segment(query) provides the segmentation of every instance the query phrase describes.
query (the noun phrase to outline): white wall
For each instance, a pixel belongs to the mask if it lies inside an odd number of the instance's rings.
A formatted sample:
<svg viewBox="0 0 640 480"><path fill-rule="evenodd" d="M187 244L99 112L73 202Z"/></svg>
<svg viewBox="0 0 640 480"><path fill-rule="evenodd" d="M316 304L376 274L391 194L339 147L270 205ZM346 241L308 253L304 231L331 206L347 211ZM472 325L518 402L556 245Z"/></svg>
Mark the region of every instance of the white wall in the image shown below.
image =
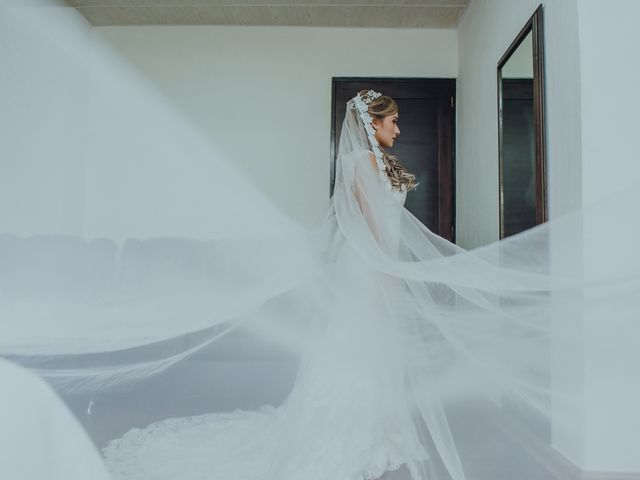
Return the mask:
<svg viewBox="0 0 640 480"><path fill-rule="evenodd" d="M636 0L617 0L606 2L591 0L578 0L580 50L582 114L583 202L588 204L640 181L640 166L637 143L640 106L638 87L640 83L640 59L637 50L640 38L636 19L640 18L640 3ZM620 316L609 312L590 311L586 314L595 320L594 327L585 334L585 352L597 351L598 346L609 343L613 346L599 355L586 356L585 394L590 400L591 409L585 412L586 421L586 462L589 469L640 471L640 451L638 439L640 428L640 386L637 382L619 381L625 375L631 375L640 363L639 338L630 331L625 337L615 334ZM593 230L602 226L585 225L585 271L597 270L626 261L614 252L601 253L602 236L608 236L621 245L620 251L637 251L638 233L619 223L627 220L619 214L618 222L612 222L606 232ZM638 206L626 205L628 215L637 215ZM611 217L616 219L616 212L610 212Z"/></svg>
<svg viewBox="0 0 640 480"><path fill-rule="evenodd" d="M635 141L640 98L636 93L640 77L640 63L634 49L639 40L635 20L640 17L640 2L629 0L602 2L595 0L544 0L544 7L549 214L552 218L592 202L640 180ZM584 470L606 472L640 472L640 458L637 454L637 432L640 428L637 406L640 402L640 390L625 378L639 362L636 338L626 337L623 343L616 327L618 318L610 312L592 311L575 313L575 323L570 317L559 319L556 335L566 335L583 346L583 358L563 358L562 352L554 352L553 383L562 382L562 388L582 397L585 405L583 411L556 411L564 425L553 425L553 443L556 449ZM459 27L458 141L457 184L458 235L462 246L472 247L492 242L498 238L498 153L496 67L499 59L522 26L537 7L539 0L474 0ZM567 254L582 264L586 273L620 259L612 251L610 260L593 254L600 251L604 232L587 230L594 227L587 222L585 229L585 243ZM627 251L638 236L616 240L624 243L623 252ZM554 257L554 265L560 265L560 259ZM610 233L615 236L615 224Z"/></svg>
<svg viewBox="0 0 640 480"><path fill-rule="evenodd" d="M458 242L466 249L496 241L499 237L497 64L523 26L538 7L538 0L476 0L471 3L459 27L459 60L457 146L457 216ZM576 0L547 0L544 5L547 130L549 213L551 218L581 204L580 81L577 12ZM553 411L553 442L556 448L577 465L585 466L585 441L582 434L584 419L582 412ZM572 359L575 363L568 363L561 353L554 350L553 383L560 382L575 395L582 396L582 379L583 359ZM573 338L577 330L564 318L558 323L563 329L554 333L564 339ZM568 386L567 379L581 379L574 385ZM555 425L555 418L561 418L563 429Z"/></svg>
<svg viewBox="0 0 640 480"><path fill-rule="evenodd" d="M459 27L459 59L457 143L457 221L458 243L466 249L490 243L499 238L498 181L498 164L497 63L540 2L536 0L475 0L470 5ZM576 0L548 0L544 2L545 14L546 93L549 214L551 218L581 206L581 170L580 75Z"/></svg>
<svg viewBox="0 0 640 480"><path fill-rule="evenodd" d="M640 83L640 63L638 49L640 38L637 21L640 16L640 3L636 0L616 0L604 3L593 0L579 0L581 85L582 94L583 166L584 196L585 202L590 202L640 180L640 166L637 141L640 106L640 95L637 90Z"/></svg>
<svg viewBox="0 0 640 480"><path fill-rule="evenodd" d="M0 232L27 235L51 233L113 238L165 236L202 237L217 236L229 202L237 203L236 177L222 168L219 158L230 158L236 168L244 170L266 197L245 219L275 218L265 205L271 203L302 224L311 224L328 198L331 76L457 77L457 35L455 30L350 29L274 27L130 27L91 28L73 8L59 8L19 11L24 21L3 15L0 48L8 74L0 78L3 91L2 132L5 151L0 163ZM241 227L242 217L230 212L224 220Z"/></svg>
<svg viewBox="0 0 640 480"><path fill-rule="evenodd" d="M206 27L107 27L94 29L96 34L120 54L207 138L254 179L256 184L282 209L295 219L307 225L312 221L328 198L329 185L331 76L452 77L457 76L457 36L455 30L415 30L273 27ZM147 178L138 180L162 183L169 180L161 170L150 170ZM124 159L114 158L111 169L124 171ZM188 236L191 228L183 223L183 233ZM196 210L193 214L195 223L199 215ZM98 173L87 172L90 178Z"/></svg>

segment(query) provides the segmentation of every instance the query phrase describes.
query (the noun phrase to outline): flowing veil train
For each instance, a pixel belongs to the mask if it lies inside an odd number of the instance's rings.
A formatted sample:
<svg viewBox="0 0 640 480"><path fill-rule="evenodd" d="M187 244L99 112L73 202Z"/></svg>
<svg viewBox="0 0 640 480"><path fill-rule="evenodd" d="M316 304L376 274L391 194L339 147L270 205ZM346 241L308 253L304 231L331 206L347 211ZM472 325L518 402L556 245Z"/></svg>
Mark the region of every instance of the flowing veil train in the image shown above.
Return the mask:
<svg viewBox="0 0 640 480"><path fill-rule="evenodd" d="M403 206L406 192L391 187L371 135L363 98L356 96L348 102L338 148L335 189L316 225L309 230L288 219L240 175L217 166L222 201L203 222L215 222L225 234L215 238L89 239L59 235L0 235L0 356L26 367L49 382L72 409L104 456L112 475L121 479L328 480L374 479L399 468L414 480L519 480L563 477L556 469L574 455L571 439L580 438L586 411L593 412L592 399L637 398L636 346L640 340L640 256L638 252L640 184L522 233L473 250L466 250L432 233ZM168 156L183 158L185 150L191 153L187 168L212 159L196 140L173 149L160 136L154 137ZM616 413L633 424L638 412L624 408ZM595 373L587 383L582 381L586 368Z"/></svg>
<svg viewBox="0 0 640 480"><path fill-rule="evenodd" d="M392 190L381 163L377 172L371 166L372 147L358 96L349 101L340 139L335 192L321 221L311 231L288 230L285 236L194 244L126 243L119 252L97 242L72 245L52 249L75 261L54 272L61 288L44 293L23 285L5 283L4 318L3 352L50 380L69 401L96 405L89 421L121 424L135 427L104 447L107 464L116 478L146 479L255 478L293 479L376 478L405 464L413 479L513 478L513 474L541 476L540 445L551 445L554 429L572 430L570 411L581 408L581 397L569 389L574 372L569 367L581 348L574 337L587 327L599 328L603 318L593 314L616 306L616 314L595 346L601 354L622 345L618 335L637 335L638 262L630 243L608 253L606 268L583 270L581 244L585 218L606 224L604 203L477 250L465 251L429 231L402 206L406 193ZM13 262L13 279L28 266L42 270L44 264L29 265L17 239L4 238L3 252L23 260ZM198 390L194 384L210 388L208 403L199 405L197 416L180 414ZM90 261L101 274L80 288L78 272ZM603 255L600 229L588 236L591 255ZM616 364L619 375L637 368L632 365Z"/></svg>

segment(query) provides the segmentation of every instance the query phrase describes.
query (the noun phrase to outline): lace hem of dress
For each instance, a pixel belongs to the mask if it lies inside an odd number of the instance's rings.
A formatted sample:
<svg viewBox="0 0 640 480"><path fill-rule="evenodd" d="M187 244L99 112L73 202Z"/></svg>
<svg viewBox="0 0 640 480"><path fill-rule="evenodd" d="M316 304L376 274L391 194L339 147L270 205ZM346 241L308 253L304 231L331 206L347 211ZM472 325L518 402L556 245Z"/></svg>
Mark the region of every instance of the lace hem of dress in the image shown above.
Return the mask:
<svg viewBox="0 0 640 480"><path fill-rule="evenodd" d="M144 428L134 428L118 439L112 440L103 450L105 461L113 477L120 480L197 480L207 478L224 478L230 480L262 479L269 468L274 438L284 414L281 408L265 405L256 410L250 411L239 409L229 412L168 419L153 423ZM417 462L428 458L422 448L409 447L410 457L399 453L406 450L406 445L398 447L397 440L379 436L355 451L340 453L347 460L337 465L335 461L324 461L323 456L337 453L334 448L319 455L317 451L313 452L313 461L305 462L306 472L295 473L295 480L374 480L389 471L397 470L405 464L413 478L417 478ZM288 480L288 475L283 475L278 480Z"/></svg>

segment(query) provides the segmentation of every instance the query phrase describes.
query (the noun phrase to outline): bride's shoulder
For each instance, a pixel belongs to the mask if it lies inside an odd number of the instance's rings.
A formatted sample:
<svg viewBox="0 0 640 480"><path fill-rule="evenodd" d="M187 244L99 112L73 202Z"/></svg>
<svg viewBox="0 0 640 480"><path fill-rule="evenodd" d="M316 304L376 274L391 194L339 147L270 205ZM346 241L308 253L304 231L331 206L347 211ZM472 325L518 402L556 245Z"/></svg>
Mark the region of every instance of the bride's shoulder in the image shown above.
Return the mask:
<svg viewBox="0 0 640 480"><path fill-rule="evenodd" d="M379 170L376 157L374 153L370 150L367 151L369 158L369 160L373 169L377 172Z"/></svg>

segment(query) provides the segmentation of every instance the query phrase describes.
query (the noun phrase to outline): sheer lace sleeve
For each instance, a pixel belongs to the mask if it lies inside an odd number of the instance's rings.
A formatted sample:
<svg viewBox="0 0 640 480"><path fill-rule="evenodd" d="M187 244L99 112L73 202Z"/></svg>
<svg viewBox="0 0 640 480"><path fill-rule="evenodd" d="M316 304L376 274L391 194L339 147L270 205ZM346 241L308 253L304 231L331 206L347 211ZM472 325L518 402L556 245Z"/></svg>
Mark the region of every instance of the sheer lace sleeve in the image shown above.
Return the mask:
<svg viewBox="0 0 640 480"><path fill-rule="evenodd" d="M398 242L398 222L394 222L394 218L398 218L402 206L390 193L381 180L379 171L376 164L369 151L363 150L342 157L340 166L342 170L337 173L335 207L342 229L349 232L349 237L359 249L366 248L378 254L382 253L386 256L395 256Z"/></svg>
<svg viewBox="0 0 640 480"><path fill-rule="evenodd" d="M368 171L366 174L359 171L363 169L366 173L366 166L364 166L360 169L356 169L356 174L354 179L353 190L354 196L367 223L372 234L378 243L380 245L380 231L375 218L371 202L367 200L366 187L367 180L362 176L369 176ZM375 156L371 153L369 153L369 158L374 175L379 176Z"/></svg>

